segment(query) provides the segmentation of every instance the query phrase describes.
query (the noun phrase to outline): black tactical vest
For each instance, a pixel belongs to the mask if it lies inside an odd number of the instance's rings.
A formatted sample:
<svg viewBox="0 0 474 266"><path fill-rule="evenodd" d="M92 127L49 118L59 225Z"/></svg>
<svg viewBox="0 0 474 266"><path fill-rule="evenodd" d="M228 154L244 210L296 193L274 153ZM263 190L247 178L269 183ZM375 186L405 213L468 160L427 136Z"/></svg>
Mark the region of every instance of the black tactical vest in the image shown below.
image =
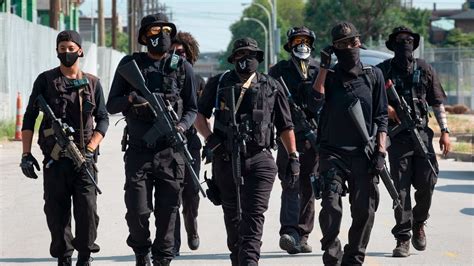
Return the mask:
<svg viewBox="0 0 474 266"><path fill-rule="evenodd" d="M177 114L179 119L181 118L183 111L183 102L180 96L180 93L184 86L185 78L185 72L182 59L180 59L175 69L170 66L171 58L170 54L151 67L146 65L144 60L146 53L134 53L133 56L145 80L147 86L150 91L159 95L166 101L169 101L171 105ZM135 119L148 121L152 118L148 116L143 116L141 111L130 110L126 115L130 118ZM134 109L133 105L130 109Z"/></svg>
<svg viewBox="0 0 474 266"><path fill-rule="evenodd" d="M275 79L263 74L256 74L257 83L253 83L244 95L241 106L237 111L236 119L242 131L248 135L247 143L249 147L253 147L257 146L261 148L268 148L274 145L273 123L274 117L274 107L277 90L277 85ZM230 101L230 93L232 86L234 89L234 98L237 103L241 91L241 83L236 84L226 77L231 74L226 74L219 83L216 95L216 104L215 113L214 132L224 139L227 139L226 131L232 123L231 122L230 109L229 105Z"/></svg>
<svg viewBox="0 0 474 266"><path fill-rule="evenodd" d="M80 118L81 108L79 96L79 91L82 91L82 106L83 136L85 145L89 142L92 136L94 127L93 118L93 113L96 107L95 98L96 85L99 78L87 73L83 73L83 78L88 79L86 84L80 84L79 80L70 80L61 74L59 67L44 72L47 83L47 87L41 93L56 116L63 122L74 128L75 133L73 135L74 141L78 146L80 150L86 148L80 146ZM43 118L40 126L38 143L42 150L45 157L50 157L52 152L56 145L56 141L52 131L51 120Z"/></svg>

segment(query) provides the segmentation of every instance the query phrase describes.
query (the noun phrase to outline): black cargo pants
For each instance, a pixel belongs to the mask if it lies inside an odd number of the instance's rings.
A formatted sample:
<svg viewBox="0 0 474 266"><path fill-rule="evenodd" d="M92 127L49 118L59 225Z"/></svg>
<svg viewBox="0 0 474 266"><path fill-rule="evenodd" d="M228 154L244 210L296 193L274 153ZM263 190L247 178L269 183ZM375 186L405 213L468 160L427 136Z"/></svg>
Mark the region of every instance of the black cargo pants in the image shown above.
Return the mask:
<svg viewBox="0 0 474 266"><path fill-rule="evenodd" d="M173 259L174 235L176 220L178 213L180 194L182 190L185 166L183 158L178 153L174 153L173 148L168 148L157 152L152 150L137 148L132 146L127 149L124 159L126 176L125 187L125 203L127 208L126 219L129 229L129 235L127 239L127 244L133 249L136 254L144 254L148 253L151 247L152 254L154 259ZM149 217L153 210L155 217L156 234L153 243L150 237L149 222Z"/></svg>
<svg viewBox="0 0 474 266"><path fill-rule="evenodd" d="M50 254L55 258L66 257L70 257L75 249L79 252L85 254L98 252L100 248L95 242L97 235L97 229L99 221L96 202L97 198L96 189L92 182L86 174L74 171L73 161L68 158L60 158L59 160L49 164L49 159L45 159L43 166L44 184L44 211L46 215L48 227L51 234ZM71 202L73 205L73 212L75 223L75 238L71 230Z"/></svg>
<svg viewBox="0 0 474 266"><path fill-rule="evenodd" d="M182 212L183 216L184 224L188 237L194 236L198 235L197 226L197 218L200 199L199 194L199 189L192 177L188 169L186 167L184 181L184 187L181 196L181 200L183 208ZM199 176L201 165L201 159L200 155L201 143L197 133L193 134L186 134L188 144L188 148L194 160L193 168L197 176ZM180 215L177 215L175 230L175 251L180 251L181 239L180 235L181 231Z"/></svg>
<svg viewBox="0 0 474 266"><path fill-rule="evenodd" d="M240 188L242 215L242 221L238 222L236 189L234 181L232 177L232 164L230 160L225 160L219 156L214 157L213 166L213 171L216 175L215 180L220 192L224 214L224 218L227 234L227 242L228 248L231 252L230 257L233 266L244 265L258 265L264 221L264 213L268 208L269 199L277 171L277 167L275 163L274 159L269 151L264 150L246 159L242 157L242 173L244 180L244 185Z"/></svg>
<svg viewBox="0 0 474 266"><path fill-rule="evenodd" d="M282 183L281 205L280 212L280 235L288 234L294 237L297 242L306 243L310 234L314 228L315 204L314 193L311 184L311 175L316 173L317 167L316 153L311 148L300 153L300 174L298 183L295 184L294 188L289 188ZM281 144L278 149L277 158L278 174L281 181L286 177L286 173L288 162L288 154Z"/></svg>
<svg viewBox="0 0 474 266"><path fill-rule="evenodd" d="M434 188L437 181L436 175L432 172L431 168L426 160L418 150L414 150L415 145L407 132L391 139L391 145L388 149L391 175L395 186L400 196L401 205L403 210L395 209L395 215L396 225L393 227L392 232L396 239L407 241L411 238L411 232L413 224L418 223L422 223L428 219ZM438 172L438 165L432 144L433 136L433 132L429 127L419 131L422 138L430 154L429 158L436 171ZM414 196L416 204L412 209L410 190L412 185L416 190Z"/></svg>
<svg viewBox="0 0 474 266"><path fill-rule="evenodd" d="M323 236L321 240L323 255L323 261L325 265L361 265L364 261L366 250L374 222L375 212L379 204L378 180L373 175L369 174L369 163L364 154L344 154L322 150L320 154L319 169L324 182L319 220ZM348 244L345 245L344 252L342 252L340 240L338 238L342 217L342 203L341 196L348 189L352 223L348 235Z"/></svg>

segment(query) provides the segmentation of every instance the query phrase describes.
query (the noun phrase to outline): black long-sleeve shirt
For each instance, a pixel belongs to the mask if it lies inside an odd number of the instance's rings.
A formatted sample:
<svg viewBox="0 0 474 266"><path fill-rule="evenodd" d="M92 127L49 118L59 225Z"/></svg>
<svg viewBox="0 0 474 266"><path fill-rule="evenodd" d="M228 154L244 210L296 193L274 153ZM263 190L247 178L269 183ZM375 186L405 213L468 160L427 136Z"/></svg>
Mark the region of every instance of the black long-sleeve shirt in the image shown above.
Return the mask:
<svg viewBox="0 0 474 266"><path fill-rule="evenodd" d="M183 112L179 124L186 130L192 126L197 115L197 104L194 74L192 67L187 61L182 61L185 75L184 85L180 92L180 96L183 102ZM106 107L109 113L113 114L121 112L125 112L130 108L131 104L128 100L128 95L134 90L128 82L118 73L116 73L113 80ZM147 87L153 92L162 87L163 81L163 70L158 68L161 64L160 60L168 60L168 57L159 60L155 60L147 56L147 53L138 53L141 63L139 66L146 81ZM118 66L119 67L129 62L135 58L130 55L126 55L121 61Z"/></svg>
<svg viewBox="0 0 474 266"><path fill-rule="evenodd" d="M34 83L33 87L26 110L23 120L23 125L22 130L34 130L34 126L37 118L39 114L39 107L35 104L36 98L46 90L48 85L45 73L43 71L37 78ZM103 90L99 80L97 79L95 86L95 92L94 96L95 100L95 108L92 114L94 118L95 126L94 131L98 132L104 137L106 133L109 125L109 120L107 111L105 105L105 98L103 94ZM63 78L65 78L58 69L57 73ZM89 82L93 82L90 79ZM50 105L55 103L49 103Z"/></svg>
<svg viewBox="0 0 474 266"><path fill-rule="evenodd" d="M320 138L321 146L324 147L340 148L345 147L354 147L358 148L363 147L364 143L348 112L348 107L352 104L357 97L360 100L365 120L365 125L370 135L373 129L373 125L377 124L377 132L387 132L388 114L388 107L386 91L384 85L384 79L381 70L375 67L371 68L372 74L363 73L368 70L361 70L357 77L349 80L337 64L334 72L329 72L325 84L325 104L321 115ZM371 81L371 85L367 82Z"/></svg>

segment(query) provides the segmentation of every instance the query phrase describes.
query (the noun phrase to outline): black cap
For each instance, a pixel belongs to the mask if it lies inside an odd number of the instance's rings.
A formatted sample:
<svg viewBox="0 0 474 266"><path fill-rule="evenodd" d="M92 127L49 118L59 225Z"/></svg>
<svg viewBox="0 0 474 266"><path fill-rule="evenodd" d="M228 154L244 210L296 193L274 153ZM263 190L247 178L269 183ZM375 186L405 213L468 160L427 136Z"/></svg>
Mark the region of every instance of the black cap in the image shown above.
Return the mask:
<svg viewBox="0 0 474 266"><path fill-rule="evenodd" d="M348 39L356 37L360 37L360 35L358 31L354 25L352 23L348 22L340 22L333 27L331 31L332 39L333 43L347 39Z"/></svg>
<svg viewBox="0 0 474 266"><path fill-rule="evenodd" d="M155 26L168 26L172 28L172 30L170 36L173 39L176 34L177 30L175 24L169 22L168 17L163 13L156 13L158 14L148 15L142 18L138 36L138 43L143 44L141 45L146 45L146 44L142 39L142 37L150 27Z"/></svg>
<svg viewBox="0 0 474 266"><path fill-rule="evenodd" d="M232 54L228 57L228 61L229 63L233 63L233 58L234 60L235 53L241 50L248 50L257 52L257 59L260 63L261 62L263 61L264 53L258 46L258 45L257 41L251 38L247 37L239 39L238 39L233 43L233 47Z"/></svg>
<svg viewBox="0 0 474 266"><path fill-rule="evenodd" d="M315 33L306 27L304 26L300 26L302 27L294 27L289 30L288 29L287 36L288 40L286 44L285 43L284 48L287 52L291 52L291 47L290 47L292 40L298 36L305 36L309 38L310 38L311 42L310 46L313 50L314 49L313 44L316 38Z"/></svg>
<svg viewBox="0 0 474 266"><path fill-rule="evenodd" d="M56 47L58 47L59 43L63 41L71 41L75 43L81 48L82 46L82 39L79 33L73 30L66 30L61 32L57 35L56 44L57 44Z"/></svg>
<svg viewBox="0 0 474 266"><path fill-rule="evenodd" d="M400 26L395 28L394 28L392 32L389 36L389 38L386 42L386 46L389 50L394 51L393 46L393 45L395 42L396 36L401 33L405 33L409 34L414 38L413 49L414 50L416 50L418 48L420 40L420 35L416 33L415 33L409 28L404 26Z"/></svg>

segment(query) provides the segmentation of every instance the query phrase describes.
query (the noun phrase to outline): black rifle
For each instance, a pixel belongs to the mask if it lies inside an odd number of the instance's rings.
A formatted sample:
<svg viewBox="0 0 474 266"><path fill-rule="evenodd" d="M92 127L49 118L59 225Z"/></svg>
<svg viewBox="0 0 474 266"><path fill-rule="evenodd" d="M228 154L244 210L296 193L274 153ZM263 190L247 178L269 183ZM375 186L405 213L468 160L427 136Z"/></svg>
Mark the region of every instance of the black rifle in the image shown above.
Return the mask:
<svg viewBox="0 0 474 266"><path fill-rule="evenodd" d="M314 118L308 120L306 114L295 102L285 82L280 75L279 80L282 85L287 96L290 107L292 110L292 119L295 124L302 128L303 133L306 139L310 144L314 151L317 151L317 129L318 125Z"/></svg>
<svg viewBox="0 0 474 266"><path fill-rule="evenodd" d="M353 121L359 133L363 139L365 143L364 152L366 156L369 161L371 160L375 150L376 144L376 139L377 127L374 123L374 128L372 136L369 136L365 123L365 121L359 98L349 106L348 110L349 114ZM392 182L391 176L385 164L384 163L384 167L379 176L387 190L393 201L393 208L402 208L399 199L399 195L397 191Z"/></svg>
<svg viewBox="0 0 474 266"><path fill-rule="evenodd" d="M94 177L89 170L85 159L83 155L79 150L74 141L73 137L74 129L68 125L57 118L46 101L42 95L39 95L36 100L41 110L48 119L52 121L52 127L56 141L61 150L66 152L67 156L72 160L76 170L84 172L89 177L93 184L96 188L98 193L102 195L102 191L99 188L96 182Z"/></svg>
<svg viewBox="0 0 474 266"><path fill-rule="evenodd" d="M391 128L390 128L388 133L391 139L392 138L404 130L408 130L413 141L416 149L418 149L426 160L435 176L437 176L437 173L428 156L429 153L427 148L421 137L416 125L416 124L411 115L412 111L411 107L407 103L404 98L399 96L390 79L386 84L387 94L388 99L395 104L395 110L398 117L401 123Z"/></svg>
<svg viewBox="0 0 474 266"><path fill-rule="evenodd" d="M152 127L147 131L143 137L143 139L149 146L154 145L159 138L166 137L171 141L173 149L184 157L186 165L196 185L204 197L206 197L205 193L199 181L199 178L192 167L194 161L187 147L187 142L184 134L176 129L175 125L178 121L178 116L169 103L166 103L160 95L150 92L145 83L145 80L136 63L135 60L133 60L117 68L117 72L134 88L139 90L143 96L148 101L155 118Z"/></svg>
<svg viewBox="0 0 474 266"><path fill-rule="evenodd" d="M237 206L237 213L239 221L241 220L242 209L241 208L240 187L244 184L244 180L242 176L241 169L241 152L246 153L246 146L247 134L241 129L241 125L237 124L236 118L235 91L235 87L231 85L225 92L227 95L226 99L229 99L229 103L227 104L229 108L230 118L230 124L227 128L226 139L226 150L231 151L232 173L233 177L236 188Z"/></svg>

